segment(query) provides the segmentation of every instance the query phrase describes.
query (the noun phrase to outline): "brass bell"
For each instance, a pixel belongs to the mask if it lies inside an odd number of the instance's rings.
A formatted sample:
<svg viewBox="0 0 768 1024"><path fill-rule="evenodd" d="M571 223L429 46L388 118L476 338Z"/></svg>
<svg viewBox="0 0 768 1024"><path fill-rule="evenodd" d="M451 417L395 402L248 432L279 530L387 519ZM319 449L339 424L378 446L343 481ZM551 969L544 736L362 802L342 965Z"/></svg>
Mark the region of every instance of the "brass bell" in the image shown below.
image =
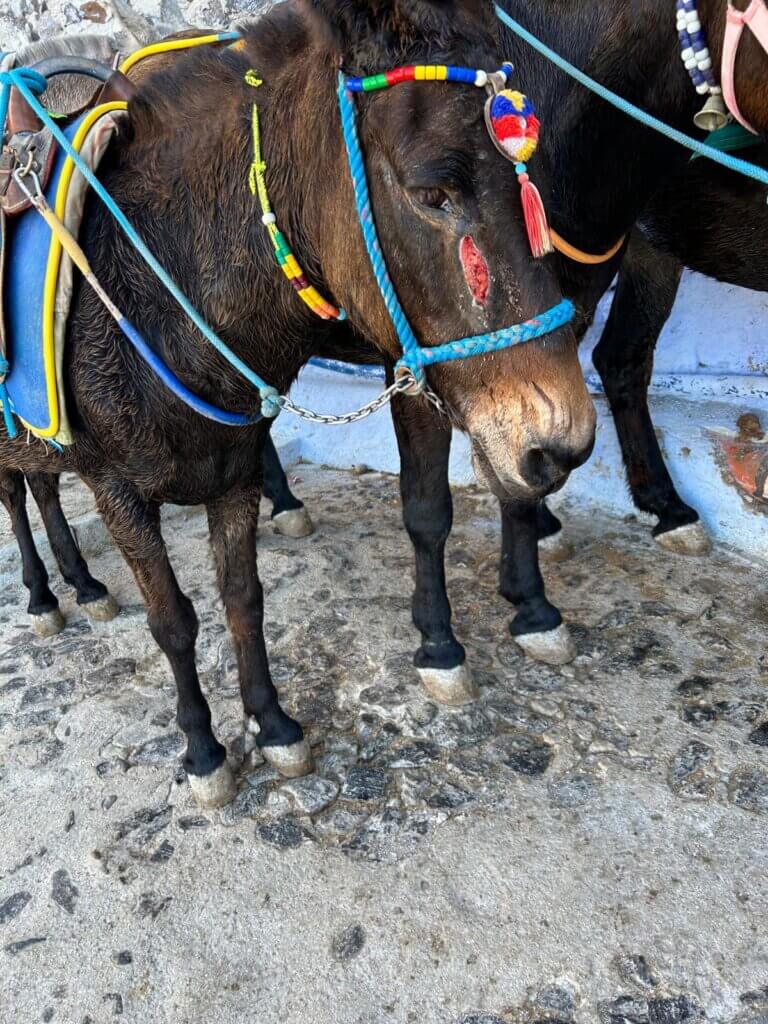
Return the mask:
<svg viewBox="0 0 768 1024"><path fill-rule="evenodd" d="M721 93L710 94L703 108L693 118L696 127L707 132L712 132L724 127L728 121L728 112Z"/></svg>

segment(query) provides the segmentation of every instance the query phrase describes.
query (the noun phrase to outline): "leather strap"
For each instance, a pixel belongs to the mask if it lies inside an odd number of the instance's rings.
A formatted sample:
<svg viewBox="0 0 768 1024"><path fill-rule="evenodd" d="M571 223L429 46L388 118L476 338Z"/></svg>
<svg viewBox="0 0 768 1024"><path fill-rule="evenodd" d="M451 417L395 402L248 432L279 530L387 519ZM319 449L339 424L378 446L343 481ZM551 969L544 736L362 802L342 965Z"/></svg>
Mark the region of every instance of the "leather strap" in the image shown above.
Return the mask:
<svg viewBox="0 0 768 1024"><path fill-rule="evenodd" d="M585 265L599 265L608 262L619 252L627 236L622 236L616 244L603 254L597 255L585 253L569 243L550 227L550 233L552 244L559 253L575 262Z"/></svg>

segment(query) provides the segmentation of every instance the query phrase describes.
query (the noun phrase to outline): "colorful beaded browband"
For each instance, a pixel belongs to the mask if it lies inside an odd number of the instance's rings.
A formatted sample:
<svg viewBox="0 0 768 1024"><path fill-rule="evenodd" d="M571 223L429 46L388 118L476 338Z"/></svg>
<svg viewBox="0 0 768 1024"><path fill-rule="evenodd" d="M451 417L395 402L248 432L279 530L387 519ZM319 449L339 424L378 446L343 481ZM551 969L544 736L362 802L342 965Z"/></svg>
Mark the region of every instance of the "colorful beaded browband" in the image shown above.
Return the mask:
<svg viewBox="0 0 768 1024"><path fill-rule="evenodd" d="M488 83L488 72L462 67L439 65L417 65L401 67L371 76L361 77L347 77L344 81L350 92L365 92L388 88L394 85L409 81L447 81L485 87ZM505 67L511 69L512 65L505 65L501 72L506 76Z"/></svg>

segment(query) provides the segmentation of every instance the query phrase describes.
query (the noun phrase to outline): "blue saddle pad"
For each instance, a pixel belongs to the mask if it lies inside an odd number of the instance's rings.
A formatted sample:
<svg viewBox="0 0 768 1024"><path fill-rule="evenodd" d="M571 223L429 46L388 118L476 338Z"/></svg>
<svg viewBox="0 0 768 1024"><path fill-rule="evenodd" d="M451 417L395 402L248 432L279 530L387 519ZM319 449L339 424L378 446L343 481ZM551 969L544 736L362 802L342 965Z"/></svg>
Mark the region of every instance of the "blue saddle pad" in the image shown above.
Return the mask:
<svg viewBox="0 0 768 1024"><path fill-rule="evenodd" d="M49 227L37 211L31 209L8 222L5 278L2 298L4 309L10 370L6 380L7 392L15 415L36 435L52 439L59 431L61 415L57 383L57 374L53 324L53 300L56 282L49 279L53 236ZM46 199L54 207L66 155L59 147L46 191ZM68 139L73 140L82 117L64 129ZM46 305L46 288L50 294Z"/></svg>

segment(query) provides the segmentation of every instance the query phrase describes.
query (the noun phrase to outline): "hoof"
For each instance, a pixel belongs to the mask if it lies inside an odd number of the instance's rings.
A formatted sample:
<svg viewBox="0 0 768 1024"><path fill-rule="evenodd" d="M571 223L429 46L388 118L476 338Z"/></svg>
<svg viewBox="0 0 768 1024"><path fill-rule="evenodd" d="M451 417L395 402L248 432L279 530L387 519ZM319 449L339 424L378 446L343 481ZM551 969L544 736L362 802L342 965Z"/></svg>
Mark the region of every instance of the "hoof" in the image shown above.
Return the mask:
<svg viewBox="0 0 768 1024"><path fill-rule="evenodd" d="M278 770L285 777L291 778L306 775L313 771L314 763L310 745L306 739L302 739L291 744L281 745L256 745L255 749L259 751L266 761ZM259 735L260 729L255 717L245 715L244 723L246 748L250 737L255 737Z"/></svg>
<svg viewBox="0 0 768 1024"><path fill-rule="evenodd" d="M700 521L692 524L687 524L654 536L655 542L661 547L676 554L696 556L709 553L712 548L712 544L704 526Z"/></svg>
<svg viewBox="0 0 768 1024"><path fill-rule="evenodd" d="M554 563L558 563L566 560L572 557L575 553L575 549L573 545L568 539L564 530L561 529L556 533L550 535L539 540L538 545L538 550L543 561Z"/></svg>
<svg viewBox="0 0 768 1024"><path fill-rule="evenodd" d="M418 668L417 671L426 690L434 699L443 704L455 706L463 705L476 699L479 694L467 662L450 669L428 668Z"/></svg>
<svg viewBox="0 0 768 1024"><path fill-rule="evenodd" d="M553 666L562 666L572 661L576 656L576 649L566 626L561 623L558 627L547 631L513 636L513 640L525 653L535 660Z"/></svg>
<svg viewBox="0 0 768 1024"><path fill-rule="evenodd" d="M301 739L296 743L290 743L286 746L260 746L260 750L263 757L272 767L277 769L286 778L297 778L301 775L308 775L314 767L311 747L305 739Z"/></svg>
<svg viewBox="0 0 768 1024"><path fill-rule="evenodd" d="M114 619L120 611L119 606L117 602L111 594L107 594L106 596L84 604L82 606L88 617L91 621L98 622L108 622Z"/></svg>
<svg viewBox="0 0 768 1024"><path fill-rule="evenodd" d="M278 533L286 537L298 539L306 537L314 533L315 528L310 516L305 507L283 511L272 517L272 521Z"/></svg>
<svg viewBox="0 0 768 1024"><path fill-rule="evenodd" d="M32 628L36 635L42 638L46 638L54 636L60 633L63 629L65 625L65 620L60 610L57 608L52 611L39 614L30 614L30 621Z"/></svg>
<svg viewBox="0 0 768 1024"><path fill-rule="evenodd" d="M230 803L238 792L234 777L226 761L210 774L205 776L199 776L187 773L189 784L194 798L199 807L206 809L214 809Z"/></svg>
<svg viewBox="0 0 768 1024"><path fill-rule="evenodd" d="M303 776L312 772L314 768L314 762L310 746L306 738L295 743L287 745L263 746L259 748L266 761L279 771L282 776L292 778Z"/></svg>

